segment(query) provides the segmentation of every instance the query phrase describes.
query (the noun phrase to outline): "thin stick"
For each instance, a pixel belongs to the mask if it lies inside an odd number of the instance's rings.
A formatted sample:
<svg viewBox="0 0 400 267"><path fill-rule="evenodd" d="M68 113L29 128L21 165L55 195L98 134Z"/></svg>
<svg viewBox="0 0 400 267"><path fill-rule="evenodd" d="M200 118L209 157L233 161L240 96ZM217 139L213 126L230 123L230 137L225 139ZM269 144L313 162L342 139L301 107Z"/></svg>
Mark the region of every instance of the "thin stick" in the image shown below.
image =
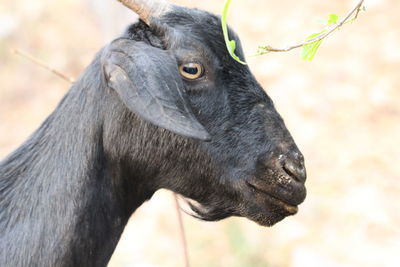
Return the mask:
<svg viewBox="0 0 400 267"><path fill-rule="evenodd" d="M12 52L29 60L35 64L49 71L66 81L70 83L74 83L74 79L69 77L68 77L59 71L51 67L45 63L34 57L22 51L17 49L13 49Z"/></svg>
<svg viewBox="0 0 400 267"><path fill-rule="evenodd" d="M350 19L350 18L355 12L354 19L356 19L357 18L363 4L364 0L360 0L357 4L352 10L347 13L345 17L335 24L332 24L329 30L328 30L313 38L298 44L294 45L284 48L275 48L268 45L266 46L261 46L260 48L266 51L264 51L259 54L263 54L271 52L287 52L294 49L302 47L306 45L314 42L319 41L325 38L333 32L339 28Z"/></svg>
<svg viewBox="0 0 400 267"><path fill-rule="evenodd" d="M182 215L178 199L177 195L174 192L173 195L175 204L175 208L176 208L179 225L181 240L182 247L184 254L185 267L189 267L190 265L188 253L186 237L184 227Z"/></svg>

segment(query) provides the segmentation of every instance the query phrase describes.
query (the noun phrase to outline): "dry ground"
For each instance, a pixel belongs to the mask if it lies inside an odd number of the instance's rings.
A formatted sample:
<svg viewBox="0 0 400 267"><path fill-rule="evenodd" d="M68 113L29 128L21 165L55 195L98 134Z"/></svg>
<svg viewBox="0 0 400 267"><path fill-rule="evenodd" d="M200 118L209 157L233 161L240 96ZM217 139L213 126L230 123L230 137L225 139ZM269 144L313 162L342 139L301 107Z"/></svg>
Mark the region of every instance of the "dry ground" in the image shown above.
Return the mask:
<svg viewBox="0 0 400 267"><path fill-rule="evenodd" d="M185 216L192 266L300 266L399 266L400 258L400 137L400 21L398 0L366 0L367 11L355 23L348 25L324 42L313 63L300 61L299 51L283 54L273 54L248 60L258 79L275 102L299 146L305 155L308 172L308 196L297 215L287 219L272 228L263 228L245 219L234 218L214 223L207 223ZM65 81L9 52L12 47L22 49L76 78L100 47L117 32L122 32L121 21L134 18L128 13L122 16L119 8L101 8L100 1L59 0L51 1L3 0L0 7L0 159L5 156L19 145L44 119L54 108L69 86ZM314 0L248 1L233 1L230 16L230 23L240 35L246 51L253 52L258 44L286 45L296 42L320 28L320 20L332 12L343 14L355 3L349 0L323 1ZM175 213L169 192L159 192L133 216L109 266L181 266L181 255ZM194 6L219 13L224 1L208 0L198 1L181 0L173 2L188 6ZM92 11L93 3L99 6L96 13ZM113 0L101 0L106 4Z"/></svg>

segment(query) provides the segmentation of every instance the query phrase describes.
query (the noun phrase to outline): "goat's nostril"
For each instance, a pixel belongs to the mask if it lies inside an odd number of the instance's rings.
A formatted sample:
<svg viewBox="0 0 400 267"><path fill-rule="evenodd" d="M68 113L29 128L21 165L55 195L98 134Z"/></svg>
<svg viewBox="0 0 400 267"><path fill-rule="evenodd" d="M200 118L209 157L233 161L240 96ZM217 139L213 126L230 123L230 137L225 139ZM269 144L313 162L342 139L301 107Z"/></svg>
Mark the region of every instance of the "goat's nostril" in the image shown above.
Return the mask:
<svg viewBox="0 0 400 267"><path fill-rule="evenodd" d="M287 161L284 161L282 166L286 173L287 173L297 181L303 183L305 182L306 178L306 170L303 163L301 162L297 164L294 162L290 160L285 160Z"/></svg>

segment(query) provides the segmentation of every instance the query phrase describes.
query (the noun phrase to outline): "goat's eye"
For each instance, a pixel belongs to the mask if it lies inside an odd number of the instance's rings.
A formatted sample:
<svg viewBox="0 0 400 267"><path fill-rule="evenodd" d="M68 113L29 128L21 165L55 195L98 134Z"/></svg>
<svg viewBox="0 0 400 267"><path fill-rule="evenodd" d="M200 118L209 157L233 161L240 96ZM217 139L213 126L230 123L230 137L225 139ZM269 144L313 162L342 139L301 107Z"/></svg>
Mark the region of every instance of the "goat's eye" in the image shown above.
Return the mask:
<svg viewBox="0 0 400 267"><path fill-rule="evenodd" d="M199 78L203 76L204 72L204 69L202 65L198 63L187 63L179 66L179 70L181 75L185 78L189 80L194 80Z"/></svg>

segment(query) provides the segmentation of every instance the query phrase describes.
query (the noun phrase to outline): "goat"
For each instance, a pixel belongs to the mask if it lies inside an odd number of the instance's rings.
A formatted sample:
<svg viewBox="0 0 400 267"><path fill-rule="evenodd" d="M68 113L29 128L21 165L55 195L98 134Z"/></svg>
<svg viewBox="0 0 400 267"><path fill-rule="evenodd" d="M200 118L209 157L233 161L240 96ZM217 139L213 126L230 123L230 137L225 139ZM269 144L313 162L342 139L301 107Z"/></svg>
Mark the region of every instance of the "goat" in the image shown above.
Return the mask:
<svg viewBox="0 0 400 267"><path fill-rule="evenodd" d="M306 196L305 183L306 175L303 158L272 101L257 82L247 66L237 63L228 55L218 17L207 12L168 4L163 1L120 1L138 13L141 19L127 29L125 33L102 49L60 102L56 109L26 141L0 163L0 266L106 266L131 214L160 188L172 190L189 200L194 216L210 222L232 216L242 216L268 227L289 215L293 215ZM233 30L228 31L237 43L237 55L244 58L239 40Z"/></svg>

